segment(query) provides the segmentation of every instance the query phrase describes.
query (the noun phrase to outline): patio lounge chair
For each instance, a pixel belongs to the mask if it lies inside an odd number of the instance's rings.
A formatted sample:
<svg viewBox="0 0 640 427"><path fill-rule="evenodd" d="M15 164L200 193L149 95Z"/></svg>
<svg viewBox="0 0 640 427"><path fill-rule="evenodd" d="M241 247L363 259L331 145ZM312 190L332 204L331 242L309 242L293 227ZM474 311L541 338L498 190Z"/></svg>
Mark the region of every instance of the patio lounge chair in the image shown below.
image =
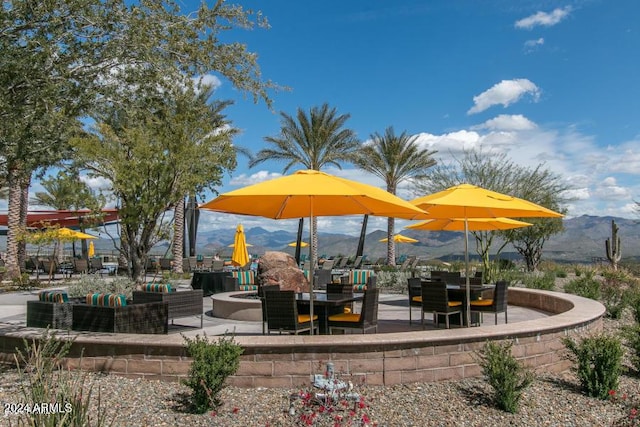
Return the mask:
<svg viewBox="0 0 640 427"><path fill-rule="evenodd" d="M72 329L78 331L85 331L119 333L152 334L168 334L168 302L153 302L140 304L129 304L114 306L102 306L83 303L73 305Z"/></svg>
<svg viewBox="0 0 640 427"><path fill-rule="evenodd" d="M134 304L139 304L153 302L166 302L168 305L168 318L170 318L173 324L175 318L194 316L200 316L200 328L203 327L203 289L176 291L175 288L159 287L155 289L151 286L146 285L144 290L133 292L133 300Z"/></svg>

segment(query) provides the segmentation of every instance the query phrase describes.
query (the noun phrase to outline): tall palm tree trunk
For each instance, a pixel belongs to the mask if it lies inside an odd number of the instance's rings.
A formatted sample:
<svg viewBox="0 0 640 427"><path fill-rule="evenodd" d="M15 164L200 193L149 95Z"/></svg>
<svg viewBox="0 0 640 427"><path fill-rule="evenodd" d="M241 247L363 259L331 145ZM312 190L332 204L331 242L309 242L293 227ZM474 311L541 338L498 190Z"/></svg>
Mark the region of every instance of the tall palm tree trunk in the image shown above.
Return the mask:
<svg viewBox="0 0 640 427"><path fill-rule="evenodd" d="M20 213L20 222L22 229L26 229L27 222L28 206L28 196L31 179L30 175L23 180L21 192ZM17 255L18 265L21 266L25 265L26 255L26 240L22 239L18 242L18 248Z"/></svg>
<svg viewBox="0 0 640 427"><path fill-rule="evenodd" d="M174 235L172 247L173 260L172 271L176 273L183 273L182 264L182 260L184 256L184 241L185 219L185 203L183 198L180 201L176 203L174 210Z"/></svg>
<svg viewBox="0 0 640 427"><path fill-rule="evenodd" d="M24 172L21 167L15 165L9 168L7 178L7 182L9 189L8 201L7 234L7 244L6 265L8 278L13 279L18 278L21 274L19 254L19 248L24 228L24 223L20 220L23 216L23 210L26 211L27 201L24 195L25 187L28 192L29 177L25 179ZM26 223L26 214L24 214L24 220Z"/></svg>
<svg viewBox="0 0 640 427"><path fill-rule="evenodd" d="M388 220L387 243L387 264L390 266L396 266L395 257L395 242L393 238L394 234L395 223L395 219L390 217Z"/></svg>

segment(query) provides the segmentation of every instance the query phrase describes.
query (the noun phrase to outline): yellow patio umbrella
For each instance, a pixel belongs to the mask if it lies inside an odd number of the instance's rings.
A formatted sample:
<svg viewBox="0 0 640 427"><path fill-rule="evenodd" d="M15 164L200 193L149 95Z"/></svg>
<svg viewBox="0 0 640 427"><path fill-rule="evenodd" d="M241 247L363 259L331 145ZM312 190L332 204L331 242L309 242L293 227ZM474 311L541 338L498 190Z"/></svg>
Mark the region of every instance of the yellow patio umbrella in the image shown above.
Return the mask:
<svg viewBox="0 0 640 427"><path fill-rule="evenodd" d="M365 214L410 219L424 218L424 211L409 203L379 188L314 170L302 170L289 175L252 185L222 194L212 200L201 205L200 208L220 212L258 216L275 219L310 218L310 236L314 235L313 218L317 216L337 216ZM316 257L314 245L310 245L311 270L315 270ZM313 293L311 291L311 316L313 320ZM311 290L313 291L313 274L311 278Z"/></svg>
<svg viewBox="0 0 640 427"><path fill-rule="evenodd" d="M308 243L303 241L300 242L300 247L307 247L308 245ZM287 245L291 247L295 247L297 246L297 242L292 242Z"/></svg>
<svg viewBox="0 0 640 427"><path fill-rule="evenodd" d="M89 241L88 253L88 257L91 258L95 255L95 249L93 241L91 241L90 243Z"/></svg>
<svg viewBox="0 0 640 427"><path fill-rule="evenodd" d="M483 231L504 230L529 226L533 224L508 218L499 217L497 218L471 218L467 219L468 231ZM454 218L450 219L436 219L423 221L403 227L410 229L434 231L464 231L465 220L462 218Z"/></svg>
<svg viewBox="0 0 640 427"><path fill-rule="evenodd" d="M58 229L54 232L58 239L65 240L74 240L78 239L82 240L87 239L97 239L97 237L89 234L74 230L64 227Z"/></svg>
<svg viewBox="0 0 640 427"><path fill-rule="evenodd" d="M242 224L238 224L236 230L234 244L234 248L231 259L232 264L242 267L249 263L250 260L247 248L246 239L243 228Z"/></svg>
<svg viewBox="0 0 640 427"><path fill-rule="evenodd" d="M476 218L521 217L544 217L559 218L563 215L531 202L469 184L461 184L441 191L412 200L411 203L427 211L427 215L421 219L440 219L459 218L463 220L463 228L465 235L465 265L466 287L467 321L467 326L470 326L470 295L468 241L469 219Z"/></svg>
<svg viewBox="0 0 640 427"><path fill-rule="evenodd" d="M393 237L393 241L397 243L414 243L418 242L418 240L399 234L395 234ZM379 240L379 242L387 242L389 238L384 238Z"/></svg>

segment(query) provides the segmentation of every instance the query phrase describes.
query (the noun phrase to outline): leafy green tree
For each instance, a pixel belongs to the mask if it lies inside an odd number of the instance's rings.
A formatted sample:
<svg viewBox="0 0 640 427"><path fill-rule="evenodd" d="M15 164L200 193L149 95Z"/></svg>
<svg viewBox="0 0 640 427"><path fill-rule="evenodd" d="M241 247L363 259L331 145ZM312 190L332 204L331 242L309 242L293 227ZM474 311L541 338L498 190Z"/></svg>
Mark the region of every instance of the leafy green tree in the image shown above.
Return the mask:
<svg viewBox="0 0 640 427"><path fill-rule="evenodd" d="M98 117L93 136L72 141L77 156L92 176L106 178L111 184L110 190L119 202L119 214L121 225L120 251L131 267L131 277L139 282L144 281L144 268L149 250L158 242L169 237L169 222L165 220L166 212L182 202L184 195L194 191L198 193L206 189L215 190L215 186L220 185L223 173L236 167L235 152L230 140L237 130L230 127L221 112L229 104L225 102L208 103L206 90L198 96L193 89L176 88L173 92L164 91L161 104L146 98L133 100L126 112L114 110L111 115Z"/></svg>
<svg viewBox="0 0 640 427"><path fill-rule="evenodd" d="M133 90L157 94L159 88L177 84L183 79L215 72L227 79L236 88L270 104L267 91L276 85L262 79L256 56L240 42L221 42L223 32L237 28L268 27L267 21L259 14L218 0L211 8L203 1L196 12L187 15L181 12L178 0L163 1L141 0L134 2L91 0L60 0L42 1L6 0L0 10L0 50L3 56L0 73L0 169L6 171L9 192L7 254L8 274L13 278L19 276L18 236L26 221L27 194L33 172L54 164L68 156L68 140L82 130L78 118L90 115L97 109L126 108Z"/></svg>
<svg viewBox="0 0 640 427"><path fill-rule="evenodd" d="M473 184L487 189L525 199L549 208L559 210L565 201L563 194L568 188L560 177L539 165L535 168L527 168L516 164L504 154L488 154L481 151L466 151L461 158L454 157L452 162L435 166L425 179L419 180L416 187L419 195L435 192L463 183ZM562 220L543 218L532 220L526 217L525 221L534 223L534 226L515 231L525 233L520 235L496 231L477 231L471 232L476 242L476 250L483 262L483 271L487 273L487 280L491 280L492 274L490 259L490 251L494 242L501 238L501 243L496 252L496 257L508 243L515 243L509 239L530 235L541 255L543 246L550 235L558 233L562 230Z"/></svg>
<svg viewBox="0 0 640 427"><path fill-rule="evenodd" d="M371 134L371 141L364 144L354 158L354 162L358 167L379 177L385 182L387 191L395 195L398 186L402 181L424 178L428 169L437 163L432 157L436 152L420 148L416 142L417 136L411 136L404 132L399 135L395 134L393 127L388 127L383 136L377 133ZM395 222L395 218L388 218L387 243L387 263L395 266L395 243L393 239Z"/></svg>
<svg viewBox="0 0 640 427"><path fill-rule="evenodd" d="M91 214L81 217L79 223L80 230L84 232L87 228L100 224L101 210L106 205L106 200L104 196L100 194L95 194L89 186L80 179L79 175L76 171L62 170L55 176L41 180L41 184L45 190L44 192L36 192L30 203L38 205L51 207L57 210L72 210L89 209ZM83 257L87 254L86 240L81 240ZM73 242L73 251L75 257L75 242Z"/></svg>
<svg viewBox="0 0 640 427"><path fill-rule="evenodd" d="M332 165L341 169L341 163L350 159L354 153L360 146L354 131L345 127L346 121L350 118L349 114L338 115L336 108L332 108L326 103L319 107L312 107L308 115L303 109L299 108L295 117L281 111L281 130L279 135L263 138L270 146L259 151L250 162L248 166L253 167L266 161L270 160L286 162L283 173L288 172L294 165L300 165L312 170L321 170L324 166ZM314 234L312 238L313 249L317 254L317 218L314 218Z"/></svg>

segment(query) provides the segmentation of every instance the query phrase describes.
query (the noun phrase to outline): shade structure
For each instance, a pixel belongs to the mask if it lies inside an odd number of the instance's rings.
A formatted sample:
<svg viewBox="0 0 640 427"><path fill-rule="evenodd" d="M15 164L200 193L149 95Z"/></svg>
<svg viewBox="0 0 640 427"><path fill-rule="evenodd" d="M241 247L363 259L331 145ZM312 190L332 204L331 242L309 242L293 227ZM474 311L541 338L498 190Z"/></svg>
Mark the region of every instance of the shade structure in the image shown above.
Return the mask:
<svg viewBox="0 0 640 427"><path fill-rule="evenodd" d="M300 242L300 247L307 247L308 245L308 243L303 241ZM297 242L292 242L287 245L287 246L294 247L298 246Z"/></svg>
<svg viewBox="0 0 640 427"><path fill-rule="evenodd" d="M76 240L93 239L97 239L97 237L89 234L74 230L65 227L61 227L55 231L56 236L60 239L67 240Z"/></svg>
<svg viewBox="0 0 640 427"><path fill-rule="evenodd" d="M93 241L92 240L89 244L88 251L88 257L91 258L95 255L95 249Z"/></svg>
<svg viewBox="0 0 640 427"><path fill-rule="evenodd" d="M469 184L461 184L441 191L412 200L411 203L427 211L427 215L423 219L440 219L459 218L463 220L463 228L465 235L465 261L467 326L470 326L470 295L468 241L469 219L476 218L523 217L544 217L559 218L563 215L531 202Z"/></svg>
<svg viewBox="0 0 640 427"><path fill-rule="evenodd" d="M242 267L249 263L250 260L247 248L246 239L243 228L242 224L238 224L235 235L234 245L234 249L232 255L231 260L234 265Z"/></svg>
<svg viewBox="0 0 640 427"><path fill-rule="evenodd" d="M471 218L467 219L468 231L481 231L504 230L529 226L533 224L530 223L502 217L496 218ZM406 226L405 228L410 229L433 231L464 231L465 218L453 218L451 219L439 219L427 220Z"/></svg>
<svg viewBox="0 0 640 427"><path fill-rule="evenodd" d="M393 241L397 243L414 243L418 242L418 240L399 234L395 234L393 237ZM379 242L387 242L389 238L384 238L379 240Z"/></svg>
<svg viewBox="0 0 640 427"><path fill-rule="evenodd" d="M289 175L249 186L223 194L212 200L201 205L200 208L220 212L258 216L275 219L310 218L310 236L313 236L313 218L317 216L339 216L364 214L411 219L423 218L425 212L413 205L379 188L314 170L302 170ZM310 245L311 272L315 270L316 257L313 245ZM311 301L311 316L313 319L313 301ZM311 276L311 290L313 290L313 276Z"/></svg>

